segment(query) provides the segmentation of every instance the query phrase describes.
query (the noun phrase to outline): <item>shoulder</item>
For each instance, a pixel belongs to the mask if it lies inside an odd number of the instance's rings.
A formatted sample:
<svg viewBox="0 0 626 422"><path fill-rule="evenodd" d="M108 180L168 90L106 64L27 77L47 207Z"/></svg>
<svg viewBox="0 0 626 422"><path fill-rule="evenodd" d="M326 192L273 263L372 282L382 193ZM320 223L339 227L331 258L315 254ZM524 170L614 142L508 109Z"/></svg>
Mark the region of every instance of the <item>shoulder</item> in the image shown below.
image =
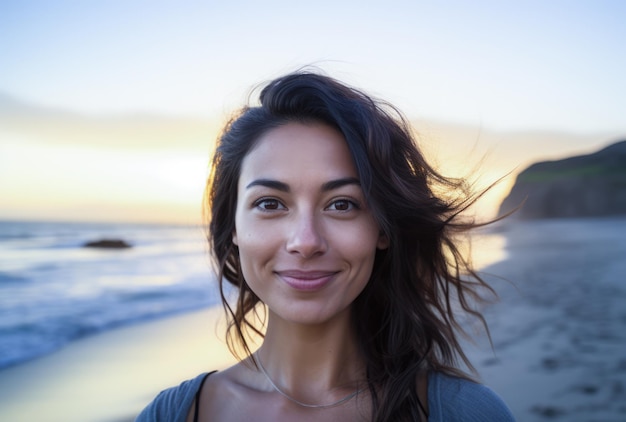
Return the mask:
<svg viewBox="0 0 626 422"><path fill-rule="evenodd" d="M163 421L182 422L186 421L188 412L198 390L204 380L211 373L203 373L195 378L182 382L180 385L161 391L155 398L136 418L135 422L146 422Z"/></svg>
<svg viewBox="0 0 626 422"><path fill-rule="evenodd" d="M514 417L502 399L488 387L471 381L437 372L432 372L429 376L428 385L429 421L435 422L442 421L501 421L505 422L514 421Z"/></svg>

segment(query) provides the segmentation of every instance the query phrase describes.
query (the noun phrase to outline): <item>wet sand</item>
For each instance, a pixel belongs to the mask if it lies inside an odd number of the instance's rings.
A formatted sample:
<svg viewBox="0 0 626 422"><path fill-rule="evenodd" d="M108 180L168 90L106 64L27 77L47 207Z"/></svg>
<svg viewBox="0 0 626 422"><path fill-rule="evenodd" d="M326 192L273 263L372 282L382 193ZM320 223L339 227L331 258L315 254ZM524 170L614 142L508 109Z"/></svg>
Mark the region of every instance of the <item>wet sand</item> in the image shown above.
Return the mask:
<svg viewBox="0 0 626 422"><path fill-rule="evenodd" d="M56 353L0 372L0 421L79 422L92 421L113 422L130 421L162 389L175 385L210 368L217 369L226 367L234 361L223 342L217 339L215 332L223 330L222 308L214 308L170 317L113 330L77 341Z"/></svg>
<svg viewBox="0 0 626 422"><path fill-rule="evenodd" d="M470 349L471 355L486 384L492 386L506 401L519 421L626 421L626 238L626 219L612 219L530 222L509 226L504 233L510 257L489 267L485 271L505 277L515 285L489 276L500 292L500 302L488 309L486 314L494 341L495 353L491 352L483 337L479 348Z"/></svg>

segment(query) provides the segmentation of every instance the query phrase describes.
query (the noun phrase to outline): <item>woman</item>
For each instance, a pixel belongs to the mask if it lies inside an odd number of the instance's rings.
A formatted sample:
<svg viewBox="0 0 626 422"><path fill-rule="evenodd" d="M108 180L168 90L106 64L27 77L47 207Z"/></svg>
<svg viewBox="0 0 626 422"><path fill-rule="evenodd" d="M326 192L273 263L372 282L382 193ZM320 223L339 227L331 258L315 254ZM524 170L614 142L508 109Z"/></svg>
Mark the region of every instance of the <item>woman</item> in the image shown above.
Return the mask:
<svg viewBox="0 0 626 422"><path fill-rule="evenodd" d="M468 303L479 298L477 288L488 288L458 251L454 236L475 226L461 220L459 214L475 201L462 180L444 178L428 165L417 148L404 118L395 109L331 78L314 73L300 72L275 79L261 91L259 106L245 108L226 127L218 143L207 191L211 242L218 267L223 304L230 318L228 337L231 352L244 351L241 362L224 371L205 374L161 393L142 413L137 420L200 421L354 421L505 421L514 420L506 406L491 390L472 381L458 369L459 360L469 364L459 344L452 301L481 319ZM252 354L248 341L250 333L264 335L261 347ZM229 306L224 280L237 287L236 305Z"/></svg>

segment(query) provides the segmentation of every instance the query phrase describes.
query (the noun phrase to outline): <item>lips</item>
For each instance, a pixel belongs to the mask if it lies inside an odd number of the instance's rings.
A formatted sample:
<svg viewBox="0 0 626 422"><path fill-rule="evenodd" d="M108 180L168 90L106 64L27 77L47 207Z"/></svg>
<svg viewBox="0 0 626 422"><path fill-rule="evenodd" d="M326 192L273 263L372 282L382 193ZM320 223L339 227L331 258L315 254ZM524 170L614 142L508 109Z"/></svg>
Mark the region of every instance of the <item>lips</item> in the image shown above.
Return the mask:
<svg viewBox="0 0 626 422"><path fill-rule="evenodd" d="M312 271L290 270L286 270L284 271L277 271L276 274L289 286L294 289L301 291L313 291L321 289L331 281L338 272L332 271Z"/></svg>

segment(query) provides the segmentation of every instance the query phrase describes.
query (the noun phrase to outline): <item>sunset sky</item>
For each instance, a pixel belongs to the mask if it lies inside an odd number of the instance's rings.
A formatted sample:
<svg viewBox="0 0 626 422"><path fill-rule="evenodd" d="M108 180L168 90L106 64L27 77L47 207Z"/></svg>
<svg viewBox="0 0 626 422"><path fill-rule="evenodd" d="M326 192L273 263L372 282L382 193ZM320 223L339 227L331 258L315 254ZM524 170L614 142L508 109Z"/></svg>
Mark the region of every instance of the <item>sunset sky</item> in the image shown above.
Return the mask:
<svg viewBox="0 0 626 422"><path fill-rule="evenodd" d="M311 63L327 73L397 105L414 123L424 147L444 168L455 174L470 170L484 157L480 172L487 181L521 169L536 160L551 159L594 150L626 136L626 53L626 1L414 1L239 1L22 1L0 1L0 219L109 220L197 222L212 142L228 115L246 102L251 87ZM494 205L512 182L512 178L493 194Z"/></svg>

